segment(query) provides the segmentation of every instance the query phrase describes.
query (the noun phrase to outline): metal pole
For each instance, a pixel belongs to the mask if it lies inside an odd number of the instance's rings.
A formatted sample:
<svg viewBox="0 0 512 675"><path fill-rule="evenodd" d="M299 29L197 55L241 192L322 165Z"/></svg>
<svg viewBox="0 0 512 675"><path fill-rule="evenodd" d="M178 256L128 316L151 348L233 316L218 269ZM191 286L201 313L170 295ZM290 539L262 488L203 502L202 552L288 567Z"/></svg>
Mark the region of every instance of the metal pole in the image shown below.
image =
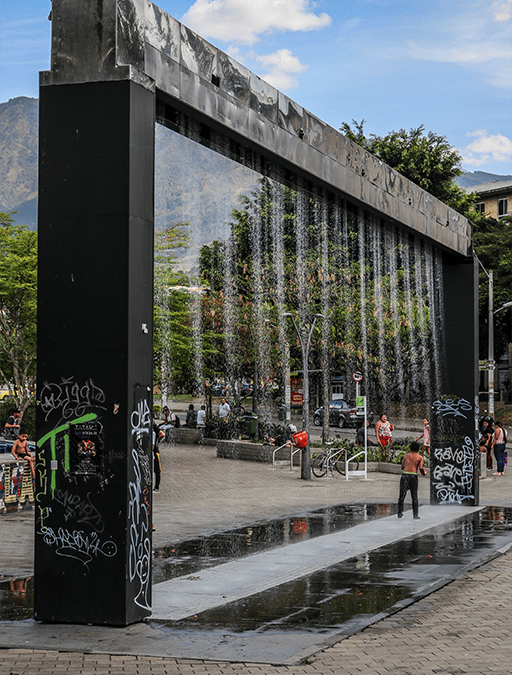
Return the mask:
<svg viewBox="0 0 512 675"><path fill-rule="evenodd" d="M309 351L313 332L317 318L323 318L322 314L316 314L313 319L309 332L306 344L304 344L303 335L299 330L293 318L293 314L285 313L282 317L290 318L301 347L303 367L303 409L302 422L303 430L306 431L308 439L306 447L302 449L301 458L301 479L307 480L311 479L310 456L309 421L309 374L308 369Z"/></svg>
<svg viewBox="0 0 512 675"><path fill-rule="evenodd" d="M494 321L493 298L493 272L491 269L488 274L489 284L489 293L488 328L488 342L489 378L488 376L489 384L489 401L488 405L489 409L489 414L494 420Z"/></svg>

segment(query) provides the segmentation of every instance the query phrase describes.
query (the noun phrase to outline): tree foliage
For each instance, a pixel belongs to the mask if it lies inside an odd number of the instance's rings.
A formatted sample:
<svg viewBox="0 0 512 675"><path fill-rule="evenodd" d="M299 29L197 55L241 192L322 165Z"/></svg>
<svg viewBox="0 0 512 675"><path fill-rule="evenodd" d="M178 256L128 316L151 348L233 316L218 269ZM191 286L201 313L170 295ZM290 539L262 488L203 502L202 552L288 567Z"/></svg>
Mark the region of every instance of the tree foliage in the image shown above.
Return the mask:
<svg viewBox="0 0 512 675"><path fill-rule="evenodd" d="M454 183L454 179L463 174L461 163L462 157L448 142L445 137L430 131L425 134L424 125L406 131L402 129L390 132L384 136L373 134L366 136L364 129L365 120L359 122L352 120L353 127L344 121L340 130L352 140L404 176L458 212L469 218L474 215L472 208L475 201L475 195L469 195Z"/></svg>
<svg viewBox="0 0 512 675"><path fill-rule="evenodd" d="M498 219L475 217L474 247L478 257L487 271L493 270L494 282L493 302L495 311L506 303L512 301L512 219L508 217ZM484 271L480 268L479 298L480 314L480 358L487 359L488 317L489 296L488 285L488 278ZM494 314L494 327L495 355L500 356L506 351L510 338L511 324L510 311L502 311Z"/></svg>
<svg viewBox="0 0 512 675"><path fill-rule="evenodd" d="M27 409L34 396L35 389L36 355L37 261L37 233L29 230L24 226L15 224L12 214L0 213L0 380L9 384L17 405L22 413Z"/></svg>
<svg viewBox="0 0 512 675"><path fill-rule="evenodd" d="M266 318L278 327L273 342L274 352L266 358L273 368L272 377L278 375L282 359L282 337L287 336L293 368L302 371L302 354L299 339L283 318L283 313L291 312L305 340L315 314L321 313L325 318L316 324L312 337L309 370L349 373L361 369L367 376L367 390L378 399L400 398L407 391L422 397L429 356L427 352L433 316L428 297L433 288L432 253L410 238L349 204L329 200L320 192L298 192L262 179L260 189L242 199L241 208L233 211L230 240L202 248L200 270L217 302L217 314L231 315L224 333L232 332L232 349L224 349L222 370L240 376L256 343L259 350L268 351L260 329ZM252 336L247 332L246 326L252 326ZM236 355L230 362L229 352Z"/></svg>

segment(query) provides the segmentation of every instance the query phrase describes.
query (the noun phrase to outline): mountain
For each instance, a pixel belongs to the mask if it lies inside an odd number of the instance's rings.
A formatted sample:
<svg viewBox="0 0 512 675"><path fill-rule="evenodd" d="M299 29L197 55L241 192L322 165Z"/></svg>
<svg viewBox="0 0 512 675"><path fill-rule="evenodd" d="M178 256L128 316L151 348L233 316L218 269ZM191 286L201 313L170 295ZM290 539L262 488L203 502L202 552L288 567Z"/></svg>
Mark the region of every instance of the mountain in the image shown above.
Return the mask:
<svg viewBox="0 0 512 675"><path fill-rule="evenodd" d="M498 175L476 170L475 172L468 172L457 178L456 178L454 182L461 187L466 188L493 182L494 181L512 181L512 175Z"/></svg>
<svg viewBox="0 0 512 675"><path fill-rule="evenodd" d="M200 247L214 240L229 237L229 220L232 210L238 205L240 195L249 193L257 183L259 176L237 163L164 127L157 124L155 146L155 226L161 228L170 224L186 222L190 224L191 245L189 249L178 251L182 266L188 269L193 265ZM0 104L0 212L16 211L15 222L28 225L32 229L37 229L38 100L22 97Z"/></svg>
<svg viewBox="0 0 512 675"><path fill-rule="evenodd" d="M0 212L22 210L21 206L32 200L37 199L38 139L38 100L25 97L18 97L0 105ZM23 216L19 215L16 220L35 227L34 206L23 208Z"/></svg>

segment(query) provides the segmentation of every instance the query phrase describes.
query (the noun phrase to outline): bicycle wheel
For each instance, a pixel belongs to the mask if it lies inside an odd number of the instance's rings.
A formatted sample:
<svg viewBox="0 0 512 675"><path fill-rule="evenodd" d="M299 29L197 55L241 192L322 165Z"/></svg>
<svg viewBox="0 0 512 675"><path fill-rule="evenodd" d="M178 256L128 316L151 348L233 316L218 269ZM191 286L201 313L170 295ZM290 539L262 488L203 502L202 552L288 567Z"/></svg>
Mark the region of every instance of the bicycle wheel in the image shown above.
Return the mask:
<svg viewBox="0 0 512 675"><path fill-rule="evenodd" d="M335 461L334 462L334 466L339 474L344 475L345 475L345 461L346 451L344 448L343 451L337 456Z"/></svg>
<svg viewBox="0 0 512 675"><path fill-rule="evenodd" d="M345 448L341 454L337 458L335 464L336 469L341 475L345 475L345 460L347 451ZM359 458L350 459L349 464L349 471L359 471Z"/></svg>
<svg viewBox="0 0 512 675"><path fill-rule="evenodd" d="M311 459L311 469L315 477L322 477L326 474L327 470L328 463L326 453L321 454L316 456Z"/></svg>

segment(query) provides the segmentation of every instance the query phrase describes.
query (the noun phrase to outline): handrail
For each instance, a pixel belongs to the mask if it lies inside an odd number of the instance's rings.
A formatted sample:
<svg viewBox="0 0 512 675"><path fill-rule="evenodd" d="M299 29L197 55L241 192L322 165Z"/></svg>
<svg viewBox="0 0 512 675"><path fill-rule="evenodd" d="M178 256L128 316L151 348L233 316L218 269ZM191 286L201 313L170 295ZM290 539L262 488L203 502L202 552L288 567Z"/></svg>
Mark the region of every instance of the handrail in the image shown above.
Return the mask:
<svg viewBox="0 0 512 675"><path fill-rule="evenodd" d="M354 455L349 458L348 456L348 452L346 452L345 459L345 480L349 481L349 475L364 475L366 480L367 475L366 450L364 448ZM363 471L358 470L356 471L349 471L349 463L361 455L365 455L364 462L364 467L365 467Z"/></svg>
<svg viewBox="0 0 512 675"><path fill-rule="evenodd" d="M291 450L291 445L290 441L287 441L286 443L278 447L273 451L272 458L272 467L271 471L275 469L275 457L277 452L282 449L286 447L290 447ZM294 456L292 452L291 457Z"/></svg>
<svg viewBox="0 0 512 675"><path fill-rule="evenodd" d="M297 448L293 451L291 451L290 458L290 471L293 471L293 458L294 454L295 454L301 450L301 448L295 447ZM290 449L292 450L293 445L290 445Z"/></svg>

